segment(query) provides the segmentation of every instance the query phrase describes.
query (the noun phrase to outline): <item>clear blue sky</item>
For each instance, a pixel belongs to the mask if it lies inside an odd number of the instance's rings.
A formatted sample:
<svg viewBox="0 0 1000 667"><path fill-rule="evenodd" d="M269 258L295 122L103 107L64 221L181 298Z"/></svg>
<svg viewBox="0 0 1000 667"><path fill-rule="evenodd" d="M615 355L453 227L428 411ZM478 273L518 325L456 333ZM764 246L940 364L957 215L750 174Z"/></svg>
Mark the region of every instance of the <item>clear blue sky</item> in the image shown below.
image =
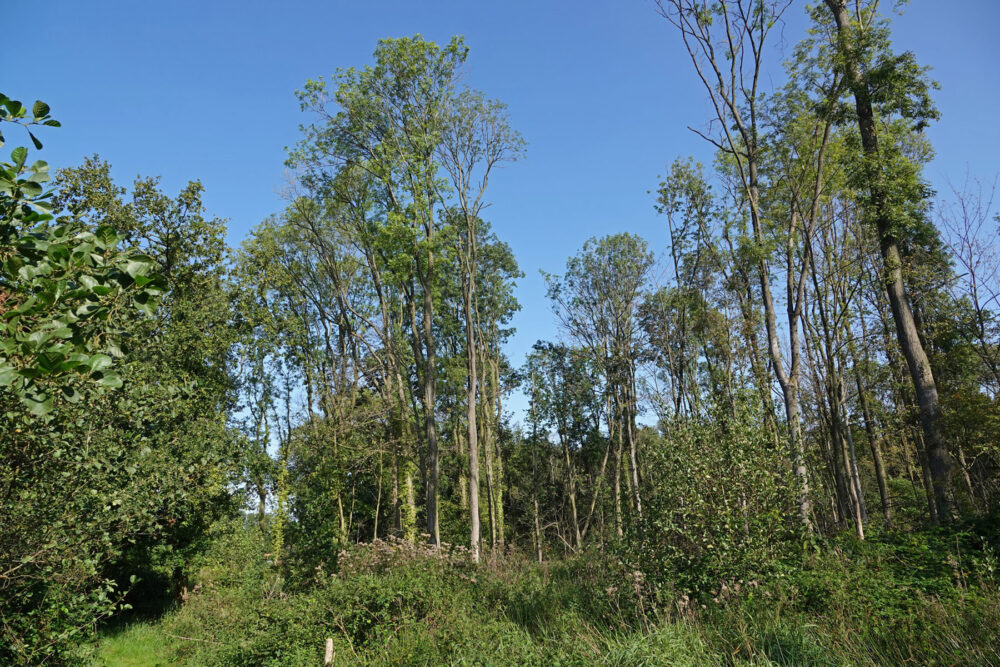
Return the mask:
<svg viewBox="0 0 1000 667"><path fill-rule="evenodd" d="M161 176L166 191L175 192L191 178L203 181L209 213L229 219L230 241L235 246L264 217L281 209L284 148L295 143L302 117L293 94L308 78L331 75L337 67L366 65L379 38L417 34L441 42L462 33L470 49L466 82L509 104L514 124L529 143L526 160L506 167L491 184L489 217L501 238L511 244L526 276L517 290L522 309L515 321L518 332L507 351L516 365L535 340L557 336L538 269L558 273L587 238L626 230L644 236L658 254L665 249L666 233L649 193L673 157L690 155L710 163L709 147L685 128L704 125L709 113L706 98L672 27L655 13L652 0L504 1L331 1L187 0L7 1L0 14L11 47L0 90L25 102L46 100L64 128L44 132L44 157L55 167L75 165L94 152L111 162L118 182L128 185L136 174ZM935 96L943 118L927 131L938 155L926 174L943 193L948 179L961 182L966 172L991 180L998 171L1000 88L999 2L991 0L916 0L893 22L896 48L913 50L943 87ZM805 2L795 3L783 35L788 49L803 35Z"/></svg>

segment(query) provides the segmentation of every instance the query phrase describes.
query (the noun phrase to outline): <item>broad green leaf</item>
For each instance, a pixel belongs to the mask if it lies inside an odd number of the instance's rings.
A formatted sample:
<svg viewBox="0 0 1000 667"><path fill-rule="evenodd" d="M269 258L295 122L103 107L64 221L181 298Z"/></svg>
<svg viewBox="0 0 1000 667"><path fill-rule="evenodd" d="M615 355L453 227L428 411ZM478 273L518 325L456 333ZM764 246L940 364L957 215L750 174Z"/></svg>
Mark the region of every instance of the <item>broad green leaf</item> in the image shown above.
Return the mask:
<svg viewBox="0 0 1000 667"><path fill-rule="evenodd" d="M82 397L82 393L75 387L71 385L65 385L60 388L60 390L63 396L66 400L72 403L78 402Z"/></svg>
<svg viewBox="0 0 1000 667"><path fill-rule="evenodd" d="M20 398L30 413L36 416L43 416L51 412L53 406L51 397L42 392L38 392L25 395Z"/></svg>
<svg viewBox="0 0 1000 667"><path fill-rule="evenodd" d="M118 374L110 370L93 373L90 377L94 378L99 385L111 388L117 388L121 387L123 383Z"/></svg>
<svg viewBox="0 0 1000 667"><path fill-rule="evenodd" d="M150 316L154 315L157 305L157 301L149 294L145 292L140 292L133 300L136 307L142 312Z"/></svg>
<svg viewBox="0 0 1000 667"><path fill-rule="evenodd" d="M28 180L21 182L20 187L26 196L31 197L36 197L42 194L43 190L42 186L36 182Z"/></svg>
<svg viewBox="0 0 1000 667"><path fill-rule="evenodd" d="M110 356L103 354L97 354L90 357L88 364L89 367L92 372L98 372L104 370L112 365L112 360Z"/></svg>
<svg viewBox="0 0 1000 667"><path fill-rule="evenodd" d="M16 116L23 111L23 106L21 102L17 100L9 99L10 98L3 100L2 104L6 107L11 116Z"/></svg>
<svg viewBox="0 0 1000 667"><path fill-rule="evenodd" d="M153 263L151 258L144 256L135 256L128 261L124 270L132 277L143 276L151 269Z"/></svg>
<svg viewBox="0 0 1000 667"><path fill-rule="evenodd" d="M11 153L11 157L18 170L22 168L24 163L27 158L27 149L22 146L18 146Z"/></svg>
<svg viewBox="0 0 1000 667"><path fill-rule="evenodd" d="M109 225L101 225L95 230L94 235L97 242L97 246L102 249L113 247L119 242L120 238L113 227Z"/></svg>
<svg viewBox="0 0 1000 667"><path fill-rule="evenodd" d="M0 362L0 386L10 386L18 376L16 369L5 362Z"/></svg>

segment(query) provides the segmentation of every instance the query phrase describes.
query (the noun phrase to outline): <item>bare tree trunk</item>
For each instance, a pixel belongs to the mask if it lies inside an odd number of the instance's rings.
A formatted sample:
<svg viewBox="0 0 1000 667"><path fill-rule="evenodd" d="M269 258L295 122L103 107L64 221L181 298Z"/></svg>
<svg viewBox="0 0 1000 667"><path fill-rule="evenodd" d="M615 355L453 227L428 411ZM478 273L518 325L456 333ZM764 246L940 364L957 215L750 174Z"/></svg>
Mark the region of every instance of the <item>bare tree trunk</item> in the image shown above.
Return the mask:
<svg viewBox="0 0 1000 667"><path fill-rule="evenodd" d="M859 539L864 539L863 515L861 509L861 501L858 486L855 482L851 467L851 454L848 447L849 443L846 431L850 426L843 418L844 413L842 383L832 361L828 355L827 368L828 373L827 382L827 392L830 409L832 443L836 456L837 473L841 478L846 489L846 508L853 521L856 534Z"/></svg>
<svg viewBox="0 0 1000 667"><path fill-rule="evenodd" d="M606 468L611 449L610 440L605 447L605 451L599 471L596 477L596 481L593 492L587 516L581 532L581 537L585 539L592 519L605 475Z"/></svg>
<svg viewBox="0 0 1000 667"><path fill-rule="evenodd" d="M428 275L422 279L423 297L423 328L424 346L426 350L425 366L423 376L423 398L427 452L427 477L426 500L427 528L429 535L429 542L434 545L440 545L440 535L438 511L438 482L440 471L438 452L438 440L435 414L436 402L436 358L433 325L433 286ZM425 274L431 274L433 266L433 254L428 253L428 266Z"/></svg>
<svg viewBox="0 0 1000 667"><path fill-rule="evenodd" d="M958 458L969 499L970 503L975 510L977 505L972 482L969 472L969 467L966 461L963 447L959 443L957 447Z"/></svg>
<svg viewBox="0 0 1000 667"><path fill-rule="evenodd" d="M394 445L391 463L391 480L390 501L392 509L392 518L393 522L392 531L394 536L399 537L402 535L402 513L399 483L400 471L398 449L398 442Z"/></svg>
<svg viewBox="0 0 1000 667"><path fill-rule="evenodd" d="M828 413L831 448L831 466L834 478L838 512L839 516L838 522L847 520L849 516L853 516L851 505L850 495L845 477L843 450L839 433L839 423L834 416ZM827 389L827 396L829 401L829 389Z"/></svg>
<svg viewBox="0 0 1000 667"><path fill-rule="evenodd" d="M532 375L531 407L532 425L532 495L534 514L534 537L535 549L537 553L537 559L540 564L543 560L542 541L542 536L540 520L540 511L538 497L537 445L537 441L535 409L535 380L533 372Z"/></svg>
<svg viewBox="0 0 1000 667"><path fill-rule="evenodd" d="M624 535L623 528L621 497L622 444L622 438L620 424L618 418L612 417L609 421L609 437L615 442L614 453L614 469L612 493L613 493L614 519L616 534L620 540ZM617 428L613 427L617 424Z"/></svg>
<svg viewBox="0 0 1000 667"><path fill-rule="evenodd" d="M576 497L576 488L573 461L571 459L569 444L560 427L559 437L564 455L564 462L566 469L567 484L571 515L571 519L574 543L575 548L578 550L582 547L582 539L578 515Z"/></svg>
<svg viewBox="0 0 1000 667"><path fill-rule="evenodd" d="M412 542L416 536L416 506L413 491L413 462L402 456L401 465L398 457L394 484L397 489L397 511L398 521L397 528L400 536ZM397 395L399 403L398 407L400 424L399 435L401 441L409 433L406 400L406 392L402 377L397 365L396 372ZM406 492L401 498L398 491L399 481L403 477ZM397 457L401 456L401 450L402 442L396 447ZM403 500L405 496L405 506Z"/></svg>
<svg viewBox="0 0 1000 667"><path fill-rule="evenodd" d="M941 519L938 506L935 500L931 469L929 463L926 447L920 433L916 433L914 438L917 450L918 459L921 465L921 476L924 488L930 518L934 523L938 523Z"/></svg>
<svg viewBox="0 0 1000 667"><path fill-rule="evenodd" d="M886 472L880 443L875 431L867 394L863 386L852 341L852 356L854 356L854 375L863 417L866 434L873 459L885 527L888 529L892 527L892 510L891 499L888 492Z"/></svg>
<svg viewBox="0 0 1000 667"><path fill-rule="evenodd" d="M623 426L628 439L632 494L634 499L634 506L637 517L641 523L642 515L642 506L640 490L640 480L637 450L637 438L635 429L636 407L636 401L634 387L635 382L630 360L625 389L625 408L624 412L625 420Z"/></svg>
<svg viewBox="0 0 1000 667"><path fill-rule="evenodd" d="M408 470L406 476L406 488L407 506L410 510L411 514L408 521L405 525L410 527L412 534L408 535L404 532L404 536L412 542L416 542L416 507L415 488L412 470Z"/></svg>
<svg viewBox="0 0 1000 667"><path fill-rule="evenodd" d="M461 431L461 421L457 412L451 413L451 434L454 451L459 461L463 462L467 461L467 453L466 442ZM458 483L457 488L459 492L459 505L460 509L467 511L469 506L469 493L467 469L464 465L460 465L458 473Z"/></svg>
<svg viewBox="0 0 1000 667"><path fill-rule="evenodd" d="M469 478L468 494L470 525L470 548L474 562L479 562L480 556L479 471L480 473L477 416L478 369L477 362L478 350L475 338L475 329L472 311L472 304L475 297L475 260L474 239L475 231L470 221L468 226L469 246L465 254L465 274L463 294L463 301L466 335L467 387L466 405L469 466L468 470Z"/></svg>
<svg viewBox="0 0 1000 667"><path fill-rule="evenodd" d="M493 493L494 513L496 521L496 544L503 549L505 541L505 519L503 499L504 485L504 469L502 451L500 447L499 428L502 418L502 392L500 383L499 365L495 354L490 359L493 380L492 385L496 407L495 420L489 420L498 428L494 430L488 421L489 431L489 437L487 443L492 453L489 460L488 472L490 476Z"/></svg>
<svg viewBox="0 0 1000 667"><path fill-rule="evenodd" d="M383 470L383 457L381 453L379 453L379 468L377 478L377 489L376 504L374 512L373 529L373 541L378 538L379 515L380 511L382 496Z"/></svg>
<svg viewBox="0 0 1000 667"><path fill-rule="evenodd" d="M846 390L842 374L837 377L840 388L840 403L843 416L844 432L848 448L851 481L858 501L858 513L862 521L867 520L867 510L863 494L857 462L856 452L853 438L850 407L846 399Z"/></svg>

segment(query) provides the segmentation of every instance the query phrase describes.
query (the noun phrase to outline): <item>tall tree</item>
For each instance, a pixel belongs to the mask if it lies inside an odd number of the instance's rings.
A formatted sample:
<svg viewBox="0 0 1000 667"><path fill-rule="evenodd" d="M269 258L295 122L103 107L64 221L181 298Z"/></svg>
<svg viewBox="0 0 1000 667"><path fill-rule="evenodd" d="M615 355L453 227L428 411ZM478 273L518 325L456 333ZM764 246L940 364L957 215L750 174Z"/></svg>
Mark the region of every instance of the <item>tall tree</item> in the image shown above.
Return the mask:
<svg viewBox="0 0 1000 667"><path fill-rule="evenodd" d="M569 259L564 276L546 275L549 296L561 325L576 343L585 350L606 380L605 400L610 441L615 442L615 463L613 490L617 531L622 534L621 492L620 481L626 445L628 449L629 476L627 486L630 490L632 509L637 517L642 518L642 505L636 422L638 412L637 365L643 351L642 331L639 325L638 312L653 260L644 240L627 232L587 241L579 254Z"/></svg>
<svg viewBox="0 0 1000 667"><path fill-rule="evenodd" d="M678 29L698 76L709 95L719 128L719 137L698 133L714 145L731 165L737 183L740 202L749 212L758 283L763 308L771 366L782 389L789 432L794 479L798 489L800 520L805 529L811 530L809 487L801 428L799 393L800 352L798 339L799 316L806 272L795 272L795 244L802 218L801 210L790 210L785 217L789 227L786 249L787 326L791 340L791 359L787 367L782 356L766 246L766 220L761 196L765 142L763 135L763 102L760 88L768 39L791 2L787 0L723 0L713 3L697 0L657 0L660 13ZM816 178L821 179L823 155L821 150Z"/></svg>
<svg viewBox="0 0 1000 667"><path fill-rule="evenodd" d="M900 249L900 238L906 234L908 220L925 196L916 170L900 152L879 139L878 118L896 114L911 121L919 128L938 115L929 97L929 85L922 69L917 66L912 53L894 54L890 51L887 28L877 13L877 2L859 3L853 16L848 12L846 0L824 0L835 26L836 63L854 100L854 113L861 139L859 183L866 193L866 215L877 230L882 261L882 280L886 289L900 347L906 360L920 412L921 425L928 453L938 518L945 521L953 516L952 464L942 426L941 407L933 371L908 299L903 270L904 258Z"/></svg>
<svg viewBox="0 0 1000 667"><path fill-rule="evenodd" d="M409 278L403 281L409 307L415 355L420 361L421 400L426 448L426 525L431 543L439 545L438 482L440 471L436 409L437 395L437 344L434 331L435 293L438 280L437 260L441 244L441 204L436 156L448 105L455 88L458 69L467 56L467 49L458 37L443 48L417 37L381 40L375 52L375 64L360 70L344 70L338 75L333 108L329 108L325 81L310 81L299 95L303 108L316 112L323 122L304 127L305 138L290 162L313 169L315 179L328 180L333 177L325 165L356 165L377 180L388 223L395 233L408 240Z"/></svg>
<svg viewBox="0 0 1000 667"><path fill-rule="evenodd" d="M479 561L480 541L479 492L479 428L477 424L477 405L480 388L477 359L481 345L476 334L476 324L474 316L479 259L480 213L488 203L484 197L493 168L503 161L517 158L522 148L523 141L510 127L504 107L501 103L485 99L480 93L466 90L452 97L447 107L441 142L438 147L438 159L450 178L450 184L457 201L454 211L461 219L461 228L457 235L462 276L462 313L464 319L467 375L466 412L469 473L470 546L474 561ZM442 192L439 197L443 202L447 196Z"/></svg>

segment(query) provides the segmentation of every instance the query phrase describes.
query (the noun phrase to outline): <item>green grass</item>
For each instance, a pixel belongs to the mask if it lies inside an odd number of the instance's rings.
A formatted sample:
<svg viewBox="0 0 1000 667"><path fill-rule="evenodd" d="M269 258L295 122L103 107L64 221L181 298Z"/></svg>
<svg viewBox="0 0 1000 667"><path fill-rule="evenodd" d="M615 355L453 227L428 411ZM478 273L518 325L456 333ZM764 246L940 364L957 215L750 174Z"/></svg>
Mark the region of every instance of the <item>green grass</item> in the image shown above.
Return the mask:
<svg viewBox="0 0 1000 667"><path fill-rule="evenodd" d="M177 640L167 635L161 623L146 621L117 627L103 632L88 662L94 667L165 667L175 664L170 657L170 646Z"/></svg>

